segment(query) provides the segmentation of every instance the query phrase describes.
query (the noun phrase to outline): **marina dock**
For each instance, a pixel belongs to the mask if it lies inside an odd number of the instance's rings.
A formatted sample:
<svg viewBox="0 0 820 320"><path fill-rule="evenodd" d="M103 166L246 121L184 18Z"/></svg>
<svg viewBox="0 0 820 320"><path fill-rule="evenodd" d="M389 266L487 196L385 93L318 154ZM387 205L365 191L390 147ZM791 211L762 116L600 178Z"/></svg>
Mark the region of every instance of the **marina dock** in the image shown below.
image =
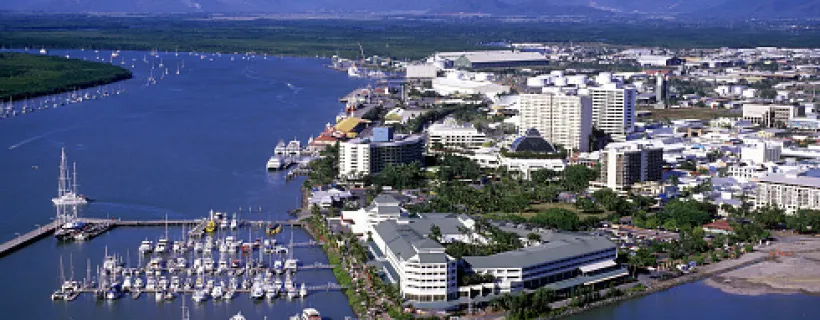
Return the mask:
<svg viewBox="0 0 820 320"><path fill-rule="evenodd" d="M170 226L193 226L188 235L194 237L200 236L205 233L205 229L208 219L168 220L127 220L113 219L91 218L77 218L78 222L100 225L106 225L109 227L96 234L92 234L89 238L100 234L116 227L145 227ZM20 234L12 239L0 244L0 257L7 255L32 243L47 236L51 235L62 225L57 221L52 222L41 226L24 234ZM249 220L242 222L257 226L262 226L270 224L279 224L284 226L299 227L303 224L295 220L283 221L271 221ZM315 242L295 243L294 247L303 247L321 244Z"/></svg>

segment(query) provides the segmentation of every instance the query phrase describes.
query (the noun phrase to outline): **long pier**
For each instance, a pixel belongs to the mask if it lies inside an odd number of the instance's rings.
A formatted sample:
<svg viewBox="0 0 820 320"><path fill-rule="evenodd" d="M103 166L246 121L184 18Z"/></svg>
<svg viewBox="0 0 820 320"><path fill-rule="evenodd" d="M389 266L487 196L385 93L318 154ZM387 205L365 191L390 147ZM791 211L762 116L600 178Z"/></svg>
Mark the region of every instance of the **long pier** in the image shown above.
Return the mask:
<svg viewBox="0 0 820 320"><path fill-rule="evenodd" d="M108 224L112 227L139 227L174 226L193 226L189 235L203 234L208 221L207 219L160 220L129 220L113 219L91 218L78 218L78 222L97 224ZM61 225L57 220L41 226L24 234L19 234L14 238L5 242L0 245L0 257L3 257L36 241L54 233ZM303 223L295 220L281 221L266 221L246 220L241 223L256 226L262 226L270 224L277 224L295 227L301 227ZM319 243L306 243L299 246L308 246Z"/></svg>
<svg viewBox="0 0 820 320"><path fill-rule="evenodd" d="M4 256L40 239L50 235L60 226L58 221L54 221L50 223L39 227L24 234L18 236L0 245L0 257Z"/></svg>

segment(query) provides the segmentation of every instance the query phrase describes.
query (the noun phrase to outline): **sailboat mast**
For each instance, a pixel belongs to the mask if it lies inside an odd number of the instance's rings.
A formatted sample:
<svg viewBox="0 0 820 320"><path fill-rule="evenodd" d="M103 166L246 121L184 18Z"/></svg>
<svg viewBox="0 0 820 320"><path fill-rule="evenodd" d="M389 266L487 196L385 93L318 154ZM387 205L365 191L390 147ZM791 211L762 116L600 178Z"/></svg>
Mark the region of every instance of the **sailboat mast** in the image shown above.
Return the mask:
<svg viewBox="0 0 820 320"><path fill-rule="evenodd" d="M78 195L77 186L77 179L76 162L73 162L73 170L72 175L73 173L72 181L72 185L73 193L76 195Z"/></svg>
<svg viewBox="0 0 820 320"><path fill-rule="evenodd" d="M61 254L60 259L60 276L61 286L65 281L64 269L63 262L63 258Z"/></svg>
<svg viewBox="0 0 820 320"><path fill-rule="evenodd" d="M67 180L68 178L66 170L67 170L67 159L64 147L62 149L61 154L60 171L58 185L58 197L62 197L66 193L68 186Z"/></svg>

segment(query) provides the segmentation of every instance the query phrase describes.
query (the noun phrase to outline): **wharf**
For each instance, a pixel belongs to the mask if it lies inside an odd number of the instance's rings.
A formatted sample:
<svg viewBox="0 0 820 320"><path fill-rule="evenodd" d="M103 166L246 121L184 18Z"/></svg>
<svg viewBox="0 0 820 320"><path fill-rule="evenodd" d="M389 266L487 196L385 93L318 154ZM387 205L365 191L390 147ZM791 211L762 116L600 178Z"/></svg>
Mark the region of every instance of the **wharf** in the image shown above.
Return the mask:
<svg viewBox="0 0 820 320"><path fill-rule="evenodd" d="M0 257L4 256L33 242L49 235L53 233L60 225L58 221L54 221L50 223L39 227L33 230L18 236L0 245Z"/></svg>

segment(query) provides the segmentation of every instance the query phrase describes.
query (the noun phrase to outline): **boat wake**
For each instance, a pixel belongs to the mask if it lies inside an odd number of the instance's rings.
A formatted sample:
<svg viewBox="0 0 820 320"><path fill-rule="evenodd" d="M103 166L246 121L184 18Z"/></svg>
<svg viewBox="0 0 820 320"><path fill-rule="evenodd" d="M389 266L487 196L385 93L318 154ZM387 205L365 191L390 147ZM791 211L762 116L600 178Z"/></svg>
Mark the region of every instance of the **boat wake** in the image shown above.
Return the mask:
<svg viewBox="0 0 820 320"><path fill-rule="evenodd" d="M287 84L288 88L292 90L294 94L299 94L304 88L294 86L294 85L288 82Z"/></svg>
<svg viewBox="0 0 820 320"><path fill-rule="evenodd" d="M30 143L41 139L57 133L68 131L74 129L81 127L79 126L74 126L61 129L53 130L36 136L25 139L15 144L8 147L9 150L13 150L20 147Z"/></svg>

